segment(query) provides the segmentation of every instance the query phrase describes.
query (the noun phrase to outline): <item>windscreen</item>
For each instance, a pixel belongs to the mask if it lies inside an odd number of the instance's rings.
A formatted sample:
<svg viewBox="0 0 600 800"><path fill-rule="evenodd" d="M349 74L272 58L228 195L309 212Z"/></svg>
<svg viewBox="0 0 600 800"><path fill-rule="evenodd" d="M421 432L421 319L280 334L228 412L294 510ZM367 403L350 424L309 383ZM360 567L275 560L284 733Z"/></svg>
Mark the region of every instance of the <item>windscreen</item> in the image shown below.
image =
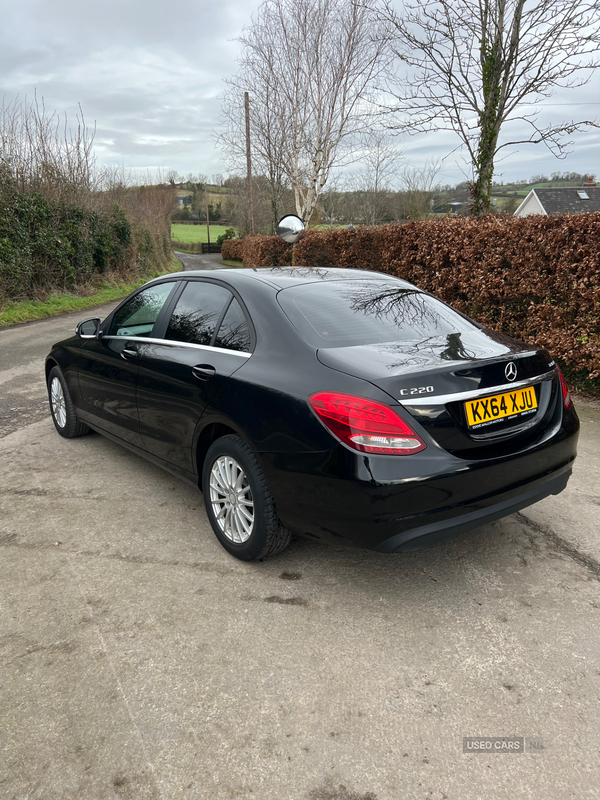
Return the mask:
<svg viewBox="0 0 600 800"><path fill-rule="evenodd" d="M477 330L475 325L439 301L413 288L397 284L393 280L372 281L355 280L303 285L283 290L277 295L280 304L302 337L315 348L335 348L396 341L411 341Z"/></svg>

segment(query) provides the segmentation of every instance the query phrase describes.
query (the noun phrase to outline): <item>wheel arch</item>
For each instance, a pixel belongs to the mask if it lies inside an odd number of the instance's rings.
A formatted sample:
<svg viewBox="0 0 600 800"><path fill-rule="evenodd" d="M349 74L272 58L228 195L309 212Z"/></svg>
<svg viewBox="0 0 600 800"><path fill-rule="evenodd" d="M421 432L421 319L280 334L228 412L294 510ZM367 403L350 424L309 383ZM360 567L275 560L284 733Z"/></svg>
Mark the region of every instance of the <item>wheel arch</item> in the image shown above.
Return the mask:
<svg viewBox="0 0 600 800"><path fill-rule="evenodd" d="M50 356L46 359L45 366L45 371L46 383L48 383L49 376L51 371L54 367L58 367L60 370L60 366L57 360Z"/></svg>
<svg viewBox="0 0 600 800"><path fill-rule="evenodd" d="M198 484L201 490L202 484L202 476L203 468L207 452L211 445L218 439L224 436L233 434L245 440L238 430L224 422L220 421L212 421L202 428L197 436L195 451L196 461L196 466L199 478Z"/></svg>

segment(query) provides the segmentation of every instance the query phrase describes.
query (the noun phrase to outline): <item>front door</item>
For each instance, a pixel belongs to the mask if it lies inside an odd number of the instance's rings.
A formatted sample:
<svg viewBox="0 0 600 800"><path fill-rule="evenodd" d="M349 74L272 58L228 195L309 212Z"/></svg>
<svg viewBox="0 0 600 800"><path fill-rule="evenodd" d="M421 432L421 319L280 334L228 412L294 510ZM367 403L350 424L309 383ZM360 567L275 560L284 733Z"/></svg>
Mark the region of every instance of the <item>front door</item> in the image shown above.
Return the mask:
<svg viewBox="0 0 600 800"><path fill-rule="evenodd" d="M142 448L143 442L139 432L139 418L136 400L137 379L139 370L139 337L149 337L164 305L177 284L173 281L156 284L141 290L119 307L109 320L109 327L99 338L87 340L80 350L79 383L82 406L78 413L84 419L103 430Z"/></svg>

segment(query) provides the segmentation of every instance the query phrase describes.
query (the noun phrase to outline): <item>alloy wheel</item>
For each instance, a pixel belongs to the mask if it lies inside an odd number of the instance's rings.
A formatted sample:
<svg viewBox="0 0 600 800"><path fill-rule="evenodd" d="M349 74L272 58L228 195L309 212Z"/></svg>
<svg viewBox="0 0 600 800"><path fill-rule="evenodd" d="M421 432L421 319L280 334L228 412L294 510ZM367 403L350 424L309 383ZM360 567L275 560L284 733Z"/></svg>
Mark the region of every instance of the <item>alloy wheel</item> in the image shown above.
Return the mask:
<svg viewBox="0 0 600 800"><path fill-rule="evenodd" d="M54 417L59 427L64 428L66 424L67 418L66 404L65 397L62 385L58 378L54 377L51 384L51 404Z"/></svg>
<svg viewBox="0 0 600 800"><path fill-rule="evenodd" d="M232 457L224 455L217 458L212 466L210 476L210 500L214 516L221 531L230 541L236 544L244 544L250 537L254 527L254 503L248 479L242 468Z"/></svg>

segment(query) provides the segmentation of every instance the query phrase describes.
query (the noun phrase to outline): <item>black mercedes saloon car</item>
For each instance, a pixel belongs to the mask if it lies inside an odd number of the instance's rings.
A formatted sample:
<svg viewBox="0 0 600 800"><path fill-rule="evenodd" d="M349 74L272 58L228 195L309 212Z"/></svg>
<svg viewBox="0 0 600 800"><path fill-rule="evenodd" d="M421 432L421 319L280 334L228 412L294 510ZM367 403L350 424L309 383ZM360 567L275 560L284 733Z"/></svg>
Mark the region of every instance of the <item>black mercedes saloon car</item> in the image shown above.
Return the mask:
<svg viewBox="0 0 600 800"><path fill-rule="evenodd" d="M78 324L76 335L55 345L47 358L46 371L52 417L60 435L73 438L94 429L202 488L209 522L222 545L240 560L260 559L284 549L293 533L390 553L415 550L514 512L566 487L576 453L579 422L561 372L546 350L533 347L483 327L410 283L379 273L356 270L282 267L181 272L152 280L124 300L105 320L93 319Z"/></svg>

